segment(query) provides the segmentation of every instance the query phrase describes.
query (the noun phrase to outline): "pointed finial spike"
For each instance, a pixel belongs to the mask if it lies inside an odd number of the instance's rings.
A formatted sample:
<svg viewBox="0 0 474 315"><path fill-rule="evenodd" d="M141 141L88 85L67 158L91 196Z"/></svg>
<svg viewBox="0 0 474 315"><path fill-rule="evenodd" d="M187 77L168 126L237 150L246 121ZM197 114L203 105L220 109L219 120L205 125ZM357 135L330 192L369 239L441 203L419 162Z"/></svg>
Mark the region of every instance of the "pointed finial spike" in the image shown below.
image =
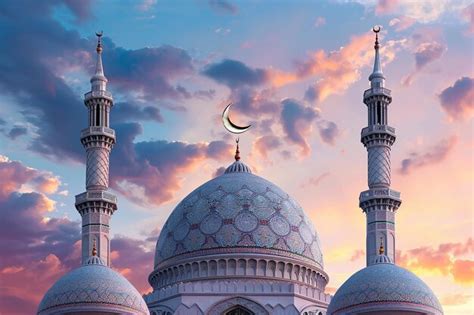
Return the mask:
<svg viewBox="0 0 474 315"><path fill-rule="evenodd" d="M380 238L381 242L379 250L379 255L383 255L384 253L383 239L382 237Z"/></svg>
<svg viewBox="0 0 474 315"><path fill-rule="evenodd" d="M239 138L237 138L236 141L236 147L235 160L238 161L240 160L239 142Z"/></svg>
<svg viewBox="0 0 474 315"><path fill-rule="evenodd" d="M94 239L93 244L92 252L92 256L97 256L96 241L96 239Z"/></svg>

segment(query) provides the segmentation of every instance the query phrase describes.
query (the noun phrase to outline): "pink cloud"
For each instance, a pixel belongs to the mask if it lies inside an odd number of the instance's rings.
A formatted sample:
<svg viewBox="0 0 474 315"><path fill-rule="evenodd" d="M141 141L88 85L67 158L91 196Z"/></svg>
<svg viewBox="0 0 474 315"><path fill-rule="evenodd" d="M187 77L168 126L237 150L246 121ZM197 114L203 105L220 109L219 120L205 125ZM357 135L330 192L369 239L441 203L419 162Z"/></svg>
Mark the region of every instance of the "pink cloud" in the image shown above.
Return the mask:
<svg viewBox="0 0 474 315"><path fill-rule="evenodd" d="M320 78L306 91L305 99L309 101L322 101L331 95L342 93L360 78L360 72L363 67L371 66L373 64L374 52L370 49L373 45L374 37L370 32L359 36L353 36L348 44L337 50L328 53L322 50L319 50L313 53L305 60L296 63L296 77L300 79L304 79L315 76ZM403 44L404 40L398 41L390 41L383 44L381 50L384 65L390 62L395 58L395 53Z"/></svg>
<svg viewBox="0 0 474 315"><path fill-rule="evenodd" d="M268 153L273 150L279 148L282 144L278 136L272 135L266 135L258 138L257 138L253 144L253 150L251 151L255 151L265 159L269 158L268 157Z"/></svg>
<svg viewBox="0 0 474 315"><path fill-rule="evenodd" d="M361 258L365 257L365 251L363 250L356 250L351 257L350 260L352 262L359 260Z"/></svg>
<svg viewBox="0 0 474 315"><path fill-rule="evenodd" d="M464 19L468 21L469 25L469 33L473 34L474 32L474 4L471 4L465 8L461 11L461 14Z"/></svg>
<svg viewBox="0 0 474 315"><path fill-rule="evenodd" d="M436 248L426 246L413 249L403 252L397 250L396 257L397 264L409 269L422 271L424 270L438 272L445 276L449 275L453 277L454 281L463 284L470 284L474 282L474 261L465 259L461 257L474 253L474 243L471 237L464 243L447 243L441 244Z"/></svg>
<svg viewBox="0 0 474 315"><path fill-rule="evenodd" d="M48 254L45 258L38 261L31 261L27 264L21 267L15 266L11 266L3 269L0 275L2 286L2 290L0 298L2 302L2 311L8 314L34 314L43 295L52 284L59 279L60 276L67 272L68 268L64 266L58 257L53 254ZM8 268L11 270L15 268L19 272L3 272ZM29 290L25 290L25 284L34 284L33 286L29 286Z"/></svg>
<svg viewBox="0 0 474 315"><path fill-rule="evenodd" d="M389 14L394 12L397 7L399 3L399 0L378 0L375 10L375 13L378 15Z"/></svg>
<svg viewBox="0 0 474 315"><path fill-rule="evenodd" d="M399 32L409 28L410 27L414 24L416 23L416 19L406 16L400 16L397 18L392 18L394 19L390 20L389 25L395 28L396 31Z"/></svg>
<svg viewBox="0 0 474 315"><path fill-rule="evenodd" d="M446 306L461 305L466 304L472 299L473 295L465 294L450 294L443 296L441 300L441 304Z"/></svg>
<svg viewBox="0 0 474 315"><path fill-rule="evenodd" d="M272 68L252 68L239 61L226 59L220 62L208 65L202 73L214 80L231 88L234 95L244 87L248 90L254 90L255 86L266 86L279 87L313 77L319 78L308 90L305 98L309 101L321 101L335 93L343 93L348 87L359 79L361 67L370 66L373 62L373 51L369 48L373 46L374 39L373 34L368 32L362 35L353 36L347 45L331 52L320 50L313 52L308 58L295 62L293 71L284 71ZM401 46L403 40L386 42L382 47L382 52L385 64L394 60L396 50Z"/></svg>
<svg viewBox="0 0 474 315"><path fill-rule="evenodd" d="M455 282L456 282L464 284L473 284L474 282L474 261L470 260L456 260L453 265L451 271L452 274Z"/></svg>
<svg viewBox="0 0 474 315"><path fill-rule="evenodd" d="M11 161L5 156L0 155L0 177L2 180L0 187L0 198L4 198L14 191L19 190L24 185L28 183L34 187L40 192L47 194L51 194L56 192L61 183L57 177L48 172L44 172L31 168L25 166L21 163L17 161Z"/></svg>
<svg viewBox="0 0 474 315"><path fill-rule="evenodd" d="M0 277L1 288L0 297L2 312L9 314L34 314L41 299L50 286L65 273L80 265L80 225L78 221L73 222L66 218L45 218L46 213L54 209L54 201L45 196L41 189L37 192L21 192L24 185L32 186L36 185L45 192L51 191L56 186L55 182L45 181L41 176L47 174L51 178L55 178L52 174L30 168L20 163L1 156L0 161L0 174L5 180L0 181L0 214L2 218L0 222ZM113 265L121 272L140 290L145 293L149 288L146 282L148 274L152 270L153 258L153 247L159 232L155 229L152 236L139 240L124 237L112 238L112 253L114 257ZM30 286L25 291L25 284L35 284Z"/></svg>

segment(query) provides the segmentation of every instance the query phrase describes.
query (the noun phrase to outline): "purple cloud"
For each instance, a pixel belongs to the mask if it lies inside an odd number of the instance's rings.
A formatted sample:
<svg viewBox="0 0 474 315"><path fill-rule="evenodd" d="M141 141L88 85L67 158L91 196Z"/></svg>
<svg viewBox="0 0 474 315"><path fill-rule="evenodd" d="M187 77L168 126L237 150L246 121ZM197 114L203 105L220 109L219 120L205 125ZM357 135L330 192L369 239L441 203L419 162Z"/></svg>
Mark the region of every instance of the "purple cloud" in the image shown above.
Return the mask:
<svg viewBox="0 0 474 315"><path fill-rule="evenodd" d="M237 14L238 12L238 7L235 5L226 0L209 0L208 2L211 7L212 8L217 11L221 13L233 14Z"/></svg>
<svg viewBox="0 0 474 315"><path fill-rule="evenodd" d="M25 185L36 187L49 179L55 179L55 175L28 167L17 161L12 161L0 155L0 214L2 218L0 222L0 280L2 287L0 295L2 311L12 314L35 314L39 302L50 286L60 277L74 268L80 266L80 223L66 218L59 218L49 217L49 213L54 211L54 203L41 188L36 192L25 193L21 192ZM120 236L113 238L111 244L113 267L123 274L143 293L150 289L146 279L153 266L153 251L160 230L156 229L150 234L144 235L143 240ZM24 283L35 283L29 290L24 290ZM79 220L80 216L75 216Z"/></svg>
<svg viewBox="0 0 474 315"><path fill-rule="evenodd" d="M0 281L2 285L0 296L2 303L2 310L10 314L31 314L35 312L40 298L51 284L63 273L79 263L79 255L75 255L75 244L80 238L79 224L64 218L55 218L45 219L47 213L54 210L54 201L41 192L42 183L49 179L56 179L53 175L30 168L17 161L10 161L7 157L0 156L0 206L0 256ZM32 192L26 193L20 192L25 185L36 187L39 192ZM35 286L25 293L23 283L35 282Z"/></svg>
<svg viewBox="0 0 474 315"><path fill-rule="evenodd" d="M142 293L151 291L151 288L147 280L150 273L153 269L154 253L155 242L151 242L150 240L142 240L118 235L111 240L111 256L113 260L113 268L120 272L123 275Z"/></svg>
<svg viewBox="0 0 474 315"><path fill-rule="evenodd" d="M306 140L306 137L311 133L311 124L314 122L318 115L314 109L305 106L296 100L292 99L286 99L282 101L283 108L281 114L280 121L285 132L287 139L291 142L301 147L303 155L308 155L310 151L309 145Z"/></svg>
<svg viewBox="0 0 474 315"><path fill-rule="evenodd" d="M442 91L440 95L438 96L442 107L448 115L451 118L455 120L462 120L471 117L474 111L474 79L469 77L463 77L455 81L453 86L448 87Z"/></svg>
<svg viewBox="0 0 474 315"><path fill-rule="evenodd" d="M106 37L104 40L104 45L103 60L106 74L112 85L118 92L131 90L143 93L145 99L151 101L160 98L177 99L190 97L186 89L180 86L173 86L169 81L184 75L188 75L193 73L192 59L186 51L167 45L155 48L145 48L133 50L128 50L120 47L116 47L111 40Z"/></svg>
<svg viewBox="0 0 474 315"><path fill-rule="evenodd" d="M141 125L137 123L123 123L116 126L117 137L121 139L114 148L114 152L111 156L111 175L110 182L112 187L131 200L139 204L160 204L171 199L176 191L180 189L180 174L193 169L206 158L230 161L232 146L221 141L215 141L208 143L202 143L190 144L178 141L170 142L162 140L152 141L134 142L135 138L142 132ZM142 194L130 187L142 189Z"/></svg>
<svg viewBox="0 0 474 315"><path fill-rule="evenodd" d="M269 77L267 71L263 69L253 69L241 62L235 60L225 59L220 62L208 65L203 71L202 73L217 82L226 85L231 88L235 88L243 86L251 86L260 85L268 82Z"/></svg>
<svg viewBox="0 0 474 315"><path fill-rule="evenodd" d="M261 137L257 138L253 145L255 151L259 153L262 157L266 159L268 157L268 153L273 150L278 149L282 144L279 137L278 137L274 135L266 135Z"/></svg>
<svg viewBox="0 0 474 315"><path fill-rule="evenodd" d="M430 148L425 152L414 152L410 153L409 157L402 160L401 165L399 169L399 173L403 175L407 175L417 169L425 166L434 164L438 163L442 161L447 157L449 153L454 147L457 142L457 137L453 136L442 140L434 146Z"/></svg>
<svg viewBox="0 0 474 315"><path fill-rule="evenodd" d="M246 115L250 117L258 118L259 122L261 119L261 114L268 114L272 115L277 112L281 106L278 102L274 100L274 90L266 89L259 91L255 89L247 87L242 87L232 91L229 98L234 105L233 110Z"/></svg>
<svg viewBox="0 0 474 315"><path fill-rule="evenodd" d="M323 141L327 144L334 145L337 138L340 134L340 132L336 123L322 119L317 120L317 124L319 131L320 136Z"/></svg>
<svg viewBox="0 0 474 315"><path fill-rule="evenodd" d="M62 160L69 159L83 162L84 154L79 141L70 141L77 138L77 132L85 127L84 121L76 118L87 116L82 100L63 78L70 69L81 68L92 74L94 66L94 57L95 38L85 39L80 37L79 32L67 30L52 17L54 7L63 2L32 1L27 5L31 11L37 13L32 16L25 16L15 3L2 3L2 21L9 32L3 34L1 39L9 44L2 49L2 57L0 61L0 92L13 97L25 119L36 128L38 136L32 140L30 149L47 156ZM104 37L104 63L106 74L110 81L109 87L114 91L116 97L131 92L140 92L145 100L154 102L158 99L177 100L188 97L186 89L172 83L182 76L194 73L191 58L184 50L169 46L129 50L114 45L110 38ZM129 119L162 121L159 109L145 104L141 107L136 104L113 108L118 112L116 121L123 121L126 113ZM89 2L84 2L79 6L71 1L63 3L70 8L73 15L80 21L90 15ZM29 30L28 36L23 36L25 28ZM41 80L37 79L36 73L41 73ZM177 109L172 103L168 108Z"/></svg>
<svg viewBox="0 0 474 315"><path fill-rule="evenodd" d="M429 64L442 57L447 48L442 44L435 41L431 42L424 42L418 45L414 54L415 60L415 70L405 78L403 80L403 85L408 86L413 82L414 76L418 73Z"/></svg>
<svg viewBox="0 0 474 315"><path fill-rule="evenodd" d="M14 140L20 136L28 134L27 133L27 128L22 126L14 126L8 133L8 137L13 140Z"/></svg>
<svg viewBox="0 0 474 315"><path fill-rule="evenodd" d="M149 120L157 122L163 122L163 118L160 112L160 108L149 106L138 106L134 104L127 102L120 103L116 103L113 108L111 116L112 123L118 122L133 121L144 121Z"/></svg>

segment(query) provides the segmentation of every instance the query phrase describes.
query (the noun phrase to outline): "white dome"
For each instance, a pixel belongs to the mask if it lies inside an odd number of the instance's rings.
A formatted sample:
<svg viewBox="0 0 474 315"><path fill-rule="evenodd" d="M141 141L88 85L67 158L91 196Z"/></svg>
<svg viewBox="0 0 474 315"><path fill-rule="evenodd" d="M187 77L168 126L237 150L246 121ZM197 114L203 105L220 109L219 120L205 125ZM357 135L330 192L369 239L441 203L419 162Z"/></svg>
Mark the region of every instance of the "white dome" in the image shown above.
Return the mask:
<svg viewBox="0 0 474 315"><path fill-rule="evenodd" d="M193 253L201 255L221 253L227 251L231 248L233 252L256 253L263 253L289 257L308 261L312 264L317 264L322 270L323 262L319 239L313 225L297 202L277 186L259 176L253 175L248 167L243 163L238 161L229 166L223 175L209 181L196 189L181 201L171 214L163 227L157 242L155 258L155 269L163 262L173 257Z"/></svg>
<svg viewBox="0 0 474 315"><path fill-rule="evenodd" d="M419 278L411 272L392 263L379 261L378 263L369 266L359 271L350 277L337 291L332 299L327 312L327 315L346 314L350 311L356 313L364 311L374 310L373 307L383 307L385 311L392 310L403 310L407 312L422 312L428 310L430 314L442 314L442 308L438 300L430 288Z"/></svg>
<svg viewBox="0 0 474 315"><path fill-rule="evenodd" d="M98 257L89 260L86 264L68 273L61 278L47 291L40 304L38 310L38 315L55 314L65 314L82 311L89 312L117 312L121 314L129 314L148 315L149 311L140 293L119 273L104 265Z"/></svg>

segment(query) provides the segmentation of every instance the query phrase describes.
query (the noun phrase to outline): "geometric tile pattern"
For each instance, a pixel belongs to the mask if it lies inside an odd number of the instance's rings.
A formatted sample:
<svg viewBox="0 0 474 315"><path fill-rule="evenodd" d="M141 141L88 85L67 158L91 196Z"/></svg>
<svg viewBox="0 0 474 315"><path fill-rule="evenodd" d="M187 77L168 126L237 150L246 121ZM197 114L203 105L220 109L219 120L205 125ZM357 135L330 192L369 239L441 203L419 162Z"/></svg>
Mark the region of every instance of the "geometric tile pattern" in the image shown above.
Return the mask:
<svg viewBox="0 0 474 315"><path fill-rule="evenodd" d="M104 187L108 187L109 171L109 150L102 148L97 148L93 149L87 149L87 158L86 181L86 187L98 185Z"/></svg>
<svg viewBox="0 0 474 315"><path fill-rule="evenodd" d="M389 186L391 181L390 176L391 178L390 152L390 148L383 146L377 146L368 148L368 183L370 188L372 185L383 184Z"/></svg>
<svg viewBox="0 0 474 315"><path fill-rule="evenodd" d="M213 179L194 190L177 205L162 228L156 247L155 262L155 267L162 261L176 255L211 248L248 247L277 249L304 256L318 263L323 265L319 239L313 225L297 202L277 186L262 178L245 171L225 173ZM239 160L228 168L246 169L235 164L243 164Z"/></svg>
<svg viewBox="0 0 474 315"><path fill-rule="evenodd" d="M41 302L38 309L38 313L40 313L54 307L66 306L70 305L72 310L79 304L87 304L91 306L95 304L102 306L110 305L111 307L118 306L129 309L131 313L143 315L149 314L147 306L139 292L121 275L117 272L106 266L99 264L86 264L68 273L57 281L48 291Z"/></svg>
<svg viewBox="0 0 474 315"><path fill-rule="evenodd" d="M419 278L411 272L405 269L390 263L379 263L367 267L359 271L350 277L336 292L330 303L327 314L332 314L334 312L358 305L362 306L365 305L370 306L370 302L379 304L384 302L391 303L411 303L420 305L430 307L442 313L442 308L437 298L428 286Z"/></svg>

